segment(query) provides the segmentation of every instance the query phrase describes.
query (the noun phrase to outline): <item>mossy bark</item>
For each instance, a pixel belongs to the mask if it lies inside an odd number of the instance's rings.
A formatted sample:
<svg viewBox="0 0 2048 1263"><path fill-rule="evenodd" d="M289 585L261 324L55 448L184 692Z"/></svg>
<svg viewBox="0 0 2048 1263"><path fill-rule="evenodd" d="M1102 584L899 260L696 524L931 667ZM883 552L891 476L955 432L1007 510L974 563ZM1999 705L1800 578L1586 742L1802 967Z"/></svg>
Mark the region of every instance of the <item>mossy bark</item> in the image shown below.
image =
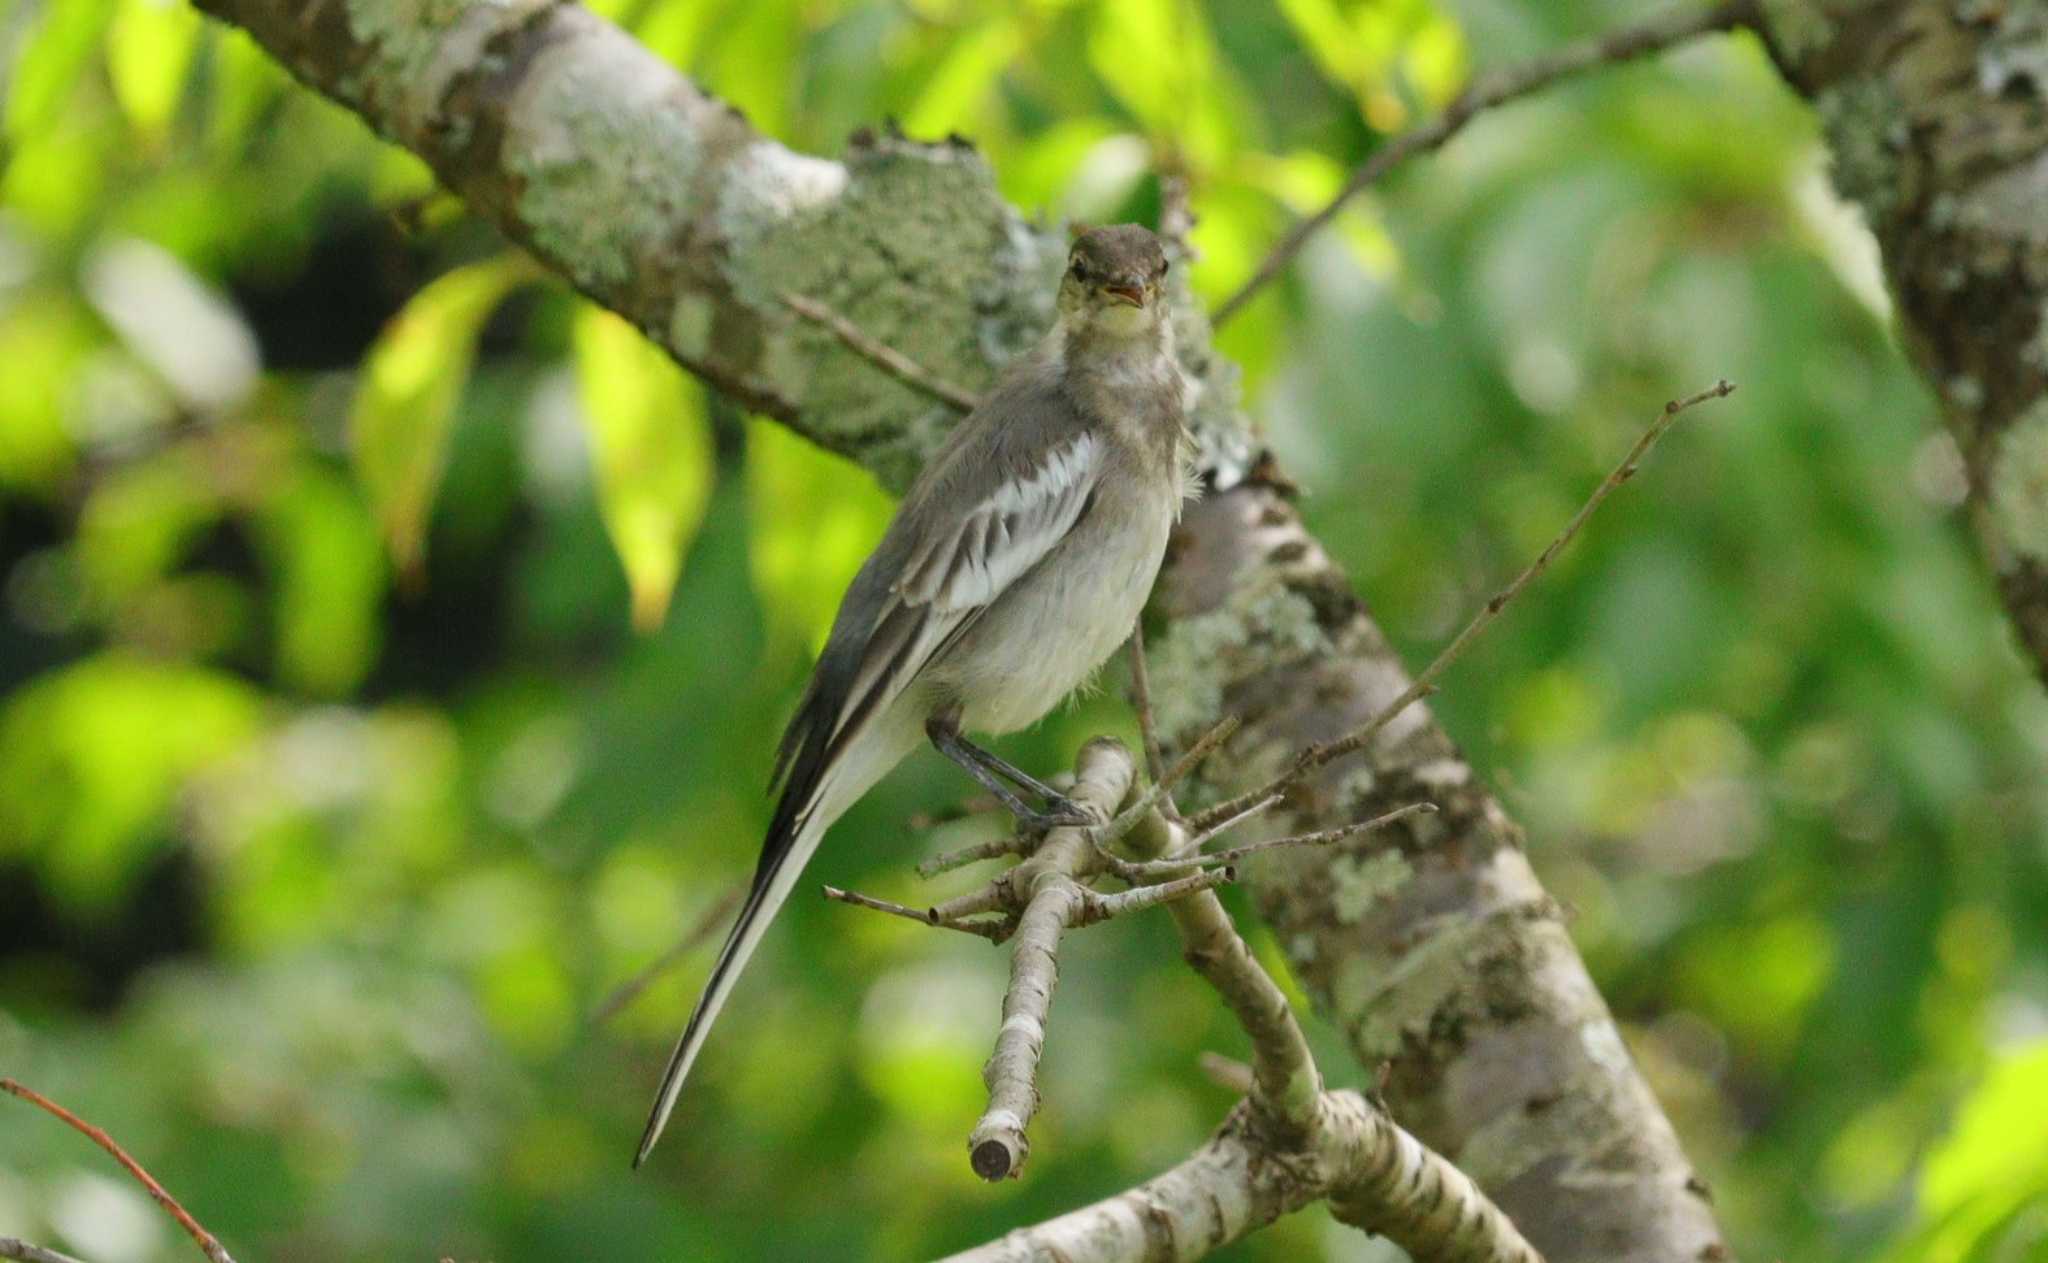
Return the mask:
<svg viewBox="0 0 2048 1263"><path fill-rule="evenodd" d="M2048 3L2043 0L1770 0L1762 17L1773 56L1792 85L1812 100L1823 123L1838 191L1861 207L1879 242L1909 349L1931 385L1965 462L1973 520L2024 651L2048 681Z"/></svg>

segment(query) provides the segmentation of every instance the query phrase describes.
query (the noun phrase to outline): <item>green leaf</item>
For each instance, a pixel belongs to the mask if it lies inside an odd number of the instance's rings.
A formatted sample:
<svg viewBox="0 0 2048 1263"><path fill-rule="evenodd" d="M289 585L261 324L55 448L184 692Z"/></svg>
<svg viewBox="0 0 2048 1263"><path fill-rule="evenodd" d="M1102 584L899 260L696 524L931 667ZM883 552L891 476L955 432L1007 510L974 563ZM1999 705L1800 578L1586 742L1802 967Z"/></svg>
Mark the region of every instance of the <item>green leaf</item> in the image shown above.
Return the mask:
<svg viewBox="0 0 2048 1263"><path fill-rule="evenodd" d="M978 26L970 26L951 44L924 82L923 88L905 115L904 126L911 135L926 136L970 129L978 117L978 105L989 95L999 78L1025 48L1024 32L1015 18L999 18Z"/></svg>
<svg viewBox="0 0 2048 1263"><path fill-rule="evenodd" d="M86 658L37 679L14 693L0 712L0 853L22 850L54 892L79 907L94 907L113 901L169 834L165 827L179 794L192 777L243 746L259 729L263 708L257 692L231 675L200 667L158 662L118 652Z"/></svg>
<svg viewBox="0 0 2048 1263"><path fill-rule="evenodd" d="M373 528L358 497L341 474L311 461L295 467L261 506L257 520L258 538L276 579L273 616L277 675L289 685L317 695L343 697L358 685L374 661L382 629L380 617L386 579Z"/></svg>
<svg viewBox="0 0 2048 1263"><path fill-rule="evenodd" d="M149 139L160 139L178 105L201 28L201 17L188 5L167 0L123 0L107 32L106 53L108 72L114 95L136 131Z"/></svg>
<svg viewBox="0 0 2048 1263"><path fill-rule="evenodd" d="M844 590L885 529L893 503L866 473L775 424L755 421L748 429L747 475L753 579L774 633L814 651L823 645Z"/></svg>
<svg viewBox="0 0 2048 1263"><path fill-rule="evenodd" d="M48 130L60 115L81 73L97 48L114 7L112 0L77 0L65 3L45 3L36 30L26 40L12 76L8 77L5 104L5 123L8 136L19 141Z"/></svg>
<svg viewBox="0 0 2048 1263"><path fill-rule="evenodd" d="M536 274L525 256L508 255L455 269L422 289L386 326L366 357L349 424L355 468L369 495L393 559L402 571L416 571L423 557L426 519L443 471L450 425L473 361L477 337L485 320L512 288Z"/></svg>
<svg viewBox="0 0 2048 1263"><path fill-rule="evenodd" d="M592 444L600 513L629 580L634 626L645 633L661 626L688 546L702 520L712 486L715 457L702 388L625 320L589 304L578 313L574 337L579 392Z"/></svg>

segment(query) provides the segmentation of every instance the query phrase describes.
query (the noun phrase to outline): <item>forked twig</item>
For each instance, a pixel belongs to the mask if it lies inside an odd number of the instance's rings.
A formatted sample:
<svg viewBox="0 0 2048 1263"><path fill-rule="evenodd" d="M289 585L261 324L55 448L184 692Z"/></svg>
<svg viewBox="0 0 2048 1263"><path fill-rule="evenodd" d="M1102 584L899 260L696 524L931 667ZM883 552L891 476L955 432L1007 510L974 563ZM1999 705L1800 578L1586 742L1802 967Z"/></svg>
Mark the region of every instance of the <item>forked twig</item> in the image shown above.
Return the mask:
<svg viewBox="0 0 2048 1263"><path fill-rule="evenodd" d="M1117 868L1117 875L1128 880L1133 875L1139 878L1161 877L1183 872L1191 865L1203 866L1232 865L1246 857L1274 849L1326 845L1385 827L1416 815L1435 813L1439 808L1432 802L1415 802L1370 819L1315 832L1270 839L1211 853L1199 853L1193 844L1182 854L1151 861L1126 861Z"/></svg>
<svg viewBox="0 0 2048 1263"><path fill-rule="evenodd" d="M940 377L897 350L866 333L844 316L817 300L791 292L780 294L782 302L801 316L826 328L850 349L900 381L961 411L971 411L979 402L978 395Z"/></svg>
<svg viewBox="0 0 2048 1263"><path fill-rule="evenodd" d="M1626 454L1537 558L1503 589L1487 601L1458 634L1416 677L1410 686L1355 731L1329 742L1309 746L1293 759L1287 769L1267 783L1202 812L1188 823L1199 833L1272 795L1285 793L1312 772L1368 745L1395 717L1435 690L1437 680L1535 578L1543 574L1605 500L1636 473L1641 461L1684 412L1701 403L1728 396L1737 388L1724 378L1714 386L1668 403Z"/></svg>
<svg viewBox="0 0 2048 1263"><path fill-rule="evenodd" d="M1729 0L1707 8L1676 11L1569 45L1517 67L1482 76L1464 90L1438 116L1403 133L1376 149L1351 175L1337 194L1323 207L1295 225L1268 254L1255 273L1217 307L1211 317L1211 326L1218 329L1240 311L1255 293L1280 273L1314 234L1327 225L1350 200L1408 158L1441 147L1478 114L1546 88L1571 75L1599 66L1662 50L1707 33L1732 29L1749 22L1754 0Z"/></svg>
<svg viewBox="0 0 2048 1263"><path fill-rule="evenodd" d="M999 943L1007 939L1014 928L1014 923L1006 924L1002 918L973 920L942 916L937 908L920 909L899 903L832 886L826 884L822 889L824 897L830 900L887 914L933 927L953 930L989 939ZM990 909L974 909L978 912Z"/></svg>

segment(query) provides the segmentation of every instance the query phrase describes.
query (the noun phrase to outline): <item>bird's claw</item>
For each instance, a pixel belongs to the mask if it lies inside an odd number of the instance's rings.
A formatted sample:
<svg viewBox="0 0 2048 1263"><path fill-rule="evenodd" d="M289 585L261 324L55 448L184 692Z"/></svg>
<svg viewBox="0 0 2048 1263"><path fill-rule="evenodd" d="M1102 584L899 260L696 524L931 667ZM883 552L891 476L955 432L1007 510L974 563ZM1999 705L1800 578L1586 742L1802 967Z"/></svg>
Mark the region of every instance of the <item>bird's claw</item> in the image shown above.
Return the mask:
<svg viewBox="0 0 2048 1263"><path fill-rule="evenodd" d="M1019 828L1029 833L1043 835L1057 828L1093 826L1101 822L1096 813L1076 800L1064 796L1048 800L1042 811L1023 811L1014 813Z"/></svg>

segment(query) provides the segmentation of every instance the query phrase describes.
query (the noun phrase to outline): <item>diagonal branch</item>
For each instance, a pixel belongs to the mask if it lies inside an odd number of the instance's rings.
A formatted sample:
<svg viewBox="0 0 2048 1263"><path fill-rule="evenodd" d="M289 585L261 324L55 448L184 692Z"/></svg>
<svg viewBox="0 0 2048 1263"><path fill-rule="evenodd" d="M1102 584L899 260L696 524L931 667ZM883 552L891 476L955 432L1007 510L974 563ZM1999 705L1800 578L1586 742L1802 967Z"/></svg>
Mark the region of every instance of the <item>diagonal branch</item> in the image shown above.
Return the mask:
<svg viewBox="0 0 2048 1263"><path fill-rule="evenodd" d="M37 1106L87 1137L114 1158L187 1233L212 1263L233 1263L232 1258L222 1244L209 1232L152 1176L104 1130L86 1121L57 1103L10 1078L0 1078L0 1090Z"/></svg>
<svg viewBox="0 0 2048 1263"><path fill-rule="evenodd" d="M951 1263L1005 1263L1055 1259L1070 1263L1131 1263L1163 1257L1195 1258L1317 1200L1327 1200L1340 1220L1389 1237L1418 1259L1456 1263L1542 1263L1539 1255L1468 1177L1393 1123L1383 1111L1354 1092L1326 1092L1303 1033L1284 994L1252 954L1213 892L1201 890L1167 905L1180 930L1186 959L1216 989L1253 1042L1253 1061L1247 1095L1211 1140L1186 1161L1134 1190L952 1257ZM1121 745L1097 740L1085 750L1080 768L1091 793L1121 785L1128 810L1148 797L1138 788L1132 757ZM1150 808L1125 841L1140 856L1176 848L1182 830ZM1011 1031L1011 1010L1006 1003L1004 1034Z"/></svg>
<svg viewBox="0 0 2048 1263"><path fill-rule="evenodd" d="M971 411L980 400L976 394L938 377L901 352L863 332L858 326L823 303L792 293L783 293L781 301L800 315L830 330L844 345L901 381L964 412Z"/></svg>
<svg viewBox="0 0 2048 1263"><path fill-rule="evenodd" d="M1272 249L1254 274L1216 308L1210 322L1218 329L1241 310L1253 295L1286 267L1314 234L1327 225L1349 201L1410 157L1440 148L1478 114L1546 89L1575 74L1663 50L1705 34L1751 24L1754 12L1752 0L1725 0L1710 7L1681 9L1571 44L1543 57L1482 77L1459 94L1439 116L1388 141L1357 167L1330 202L1294 226Z"/></svg>
<svg viewBox="0 0 2048 1263"><path fill-rule="evenodd" d="M1409 707L1434 692L1437 680L1533 580L1543 574L1606 499L1637 472L1641 461L1684 412L1703 402L1727 397L1736 388L1726 381L1681 399L1670 401L1568 522L1528 567L1485 603L1457 635L1402 692L1378 711L1366 724L1337 739L1303 749L1286 769L1267 783L1208 809L1190 822L1199 832L1295 787L1312 772L1368 746L1383 729Z"/></svg>

